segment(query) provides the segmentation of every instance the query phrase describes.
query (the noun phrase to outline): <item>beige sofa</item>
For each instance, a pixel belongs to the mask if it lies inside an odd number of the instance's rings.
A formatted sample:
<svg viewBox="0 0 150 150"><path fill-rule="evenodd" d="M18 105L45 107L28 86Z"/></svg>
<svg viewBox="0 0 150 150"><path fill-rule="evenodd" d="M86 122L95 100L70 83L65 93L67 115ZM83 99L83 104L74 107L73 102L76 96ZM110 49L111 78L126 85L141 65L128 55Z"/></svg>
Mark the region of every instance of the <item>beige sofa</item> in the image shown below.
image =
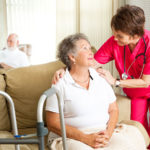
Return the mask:
<svg viewBox="0 0 150 150"><path fill-rule="evenodd" d="M64 66L63 64L58 61L54 62L53 62L45 64L32 66L9 70L0 70L0 90L5 91L11 96L14 102L15 106L17 120L17 124L19 129L19 133L22 134L35 133L36 131L36 118L37 104L41 94L51 86L51 80L53 75L55 71ZM149 143L149 138L145 130L142 125L136 122L134 122L130 121L130 101L131 100L126 97L122 96L117 96L117 104L118 102L120 112L119 117L119 121L127 120L123 122L125 122L128 124L132 124L138 126L138 127L141 131L145 139L147 146ZM4 138L13 137L12 133L11 132L11 124L10 120L9 109L5 100L4 97L0 96L0 138ZM28 145L21 145L21 150L37 150L39 146L30 144ZM15 149L14 145L0 145L0 150L9 150ZM45 145L45 149L47 149L46 144Z"/></svg>

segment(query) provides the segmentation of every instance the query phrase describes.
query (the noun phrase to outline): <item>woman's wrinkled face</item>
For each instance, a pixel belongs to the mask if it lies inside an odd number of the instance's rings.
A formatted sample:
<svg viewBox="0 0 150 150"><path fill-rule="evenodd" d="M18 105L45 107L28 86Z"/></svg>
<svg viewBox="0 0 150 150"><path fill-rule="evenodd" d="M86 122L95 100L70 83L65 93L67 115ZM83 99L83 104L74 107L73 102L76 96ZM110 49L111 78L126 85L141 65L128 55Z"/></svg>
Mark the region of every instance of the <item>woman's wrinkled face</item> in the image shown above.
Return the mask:
<svg viewBox="0 0 150 150"><path fill-rule="evenodd" d="M114 40L118 43L119 46L129 45L128 44L132 43L133 39L133 37L127 34L120 31L115 31L113 28L112 31L114 36Z"/></svg>
<svg viewBox="0 0 150 150"><path fill-rule="evenodd" d="M91 46L88 41L84 40L85 39L81 39L77 41L76 44L76 50L75 61L76 65L85 66L89 67L93 65L94 60L93 53L91 50Z"/></svg>

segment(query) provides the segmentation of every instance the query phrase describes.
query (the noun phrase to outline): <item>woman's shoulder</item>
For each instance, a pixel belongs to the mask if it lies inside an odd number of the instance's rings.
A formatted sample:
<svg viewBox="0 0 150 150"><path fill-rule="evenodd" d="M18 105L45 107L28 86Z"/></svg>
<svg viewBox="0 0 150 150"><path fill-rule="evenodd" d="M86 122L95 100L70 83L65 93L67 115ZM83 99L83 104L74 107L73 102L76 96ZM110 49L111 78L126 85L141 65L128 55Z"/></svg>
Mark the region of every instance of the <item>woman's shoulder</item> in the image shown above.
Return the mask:
<svg viewBox="0 0 150 150"><path fill-rule="evenodd" d="M64 80L65 74L64 76L60 78L56 84L52 84L51 87L54 88L59 91L59 90L63 89L65 82L64 84Z"/></svg>
<svg viewBox="0 0 150 150"><path fill-rule="evenodd" d="M97 87L97 88L101 88L100 87L104 90L106 90L110 91L112 88L110 84L102 77L101 77L97 71L95 69L91 68L89 69L90 71L90 75L92 76L94 83Z"/></svg>
<svg viewBox="0 0 150 150"><path fill-rule="evenodd" d="M67 87L67 81L68 83L70 79L70 75L68 70L67 68L64 74L59 80L56 84L52 84L52 88L53 87L57 89L64 88L66 85Z"/></svg>
<svg viewBox="0 0 150 150"><path fill-rule="evenodd" d="M98 80L102 82L108 82L103 78L101 77L97 71L93 68L89 68L90 74L90 75L93 79Z"/></svg>

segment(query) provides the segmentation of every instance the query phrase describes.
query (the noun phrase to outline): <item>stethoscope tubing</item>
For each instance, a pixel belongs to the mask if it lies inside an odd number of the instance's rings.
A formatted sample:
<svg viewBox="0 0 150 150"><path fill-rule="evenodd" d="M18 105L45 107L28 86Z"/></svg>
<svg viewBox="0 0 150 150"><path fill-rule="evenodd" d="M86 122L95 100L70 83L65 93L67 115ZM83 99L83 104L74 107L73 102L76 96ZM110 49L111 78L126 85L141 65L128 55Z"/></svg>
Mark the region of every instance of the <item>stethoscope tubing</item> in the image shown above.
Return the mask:
<svg viewBox="0 0 150 150"><path fill-rule="evenodd" d="M143 55L144 56L144 60L143 65L147 64L146 63L146 52L147 48L146 43L144 37L142 37L145 47L144 53L141 53L136 56L134 62L139 56ZM124 46L124 74L126 71L126 46Z"/></svg>

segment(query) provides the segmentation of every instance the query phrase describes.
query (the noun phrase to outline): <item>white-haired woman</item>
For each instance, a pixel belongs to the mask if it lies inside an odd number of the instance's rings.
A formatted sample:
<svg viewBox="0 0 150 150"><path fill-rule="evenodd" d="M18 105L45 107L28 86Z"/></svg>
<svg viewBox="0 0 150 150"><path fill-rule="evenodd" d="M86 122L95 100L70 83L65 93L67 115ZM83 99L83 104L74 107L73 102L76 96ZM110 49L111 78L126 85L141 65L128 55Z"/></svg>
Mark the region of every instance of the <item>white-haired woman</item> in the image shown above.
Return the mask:
<svg viewBox="0 0 150 150"><path fill-rule="evenodd" d="M63 106L66 128L68 150L93 150L94 148L98 148L102 149L109 150L113 148L117 150L118 144L120 143L122 144L119 148L123 147L128 144L124 140L124 139L117 136L112 136L118 120L118 108L116 102L116 98L113 91L111 87L104 78L100 77L98 73L94 69L90 68L93 64L94 60L92 51L91 50L91 46L86 36L80 33L66 37L60 44L58 50L58 57L67 67L66 71L64 75L53 87L56 88L59 93L63 98ZM61 134L60 122L59 117L59 111L57 105L57 99L56 95L48 98L46 105L46 115L47 125L50 132L49 135L49 146L54 150L62 150L62 143L60 138ZM128 146L128 150L133 149L131 146Z"/></svg>

